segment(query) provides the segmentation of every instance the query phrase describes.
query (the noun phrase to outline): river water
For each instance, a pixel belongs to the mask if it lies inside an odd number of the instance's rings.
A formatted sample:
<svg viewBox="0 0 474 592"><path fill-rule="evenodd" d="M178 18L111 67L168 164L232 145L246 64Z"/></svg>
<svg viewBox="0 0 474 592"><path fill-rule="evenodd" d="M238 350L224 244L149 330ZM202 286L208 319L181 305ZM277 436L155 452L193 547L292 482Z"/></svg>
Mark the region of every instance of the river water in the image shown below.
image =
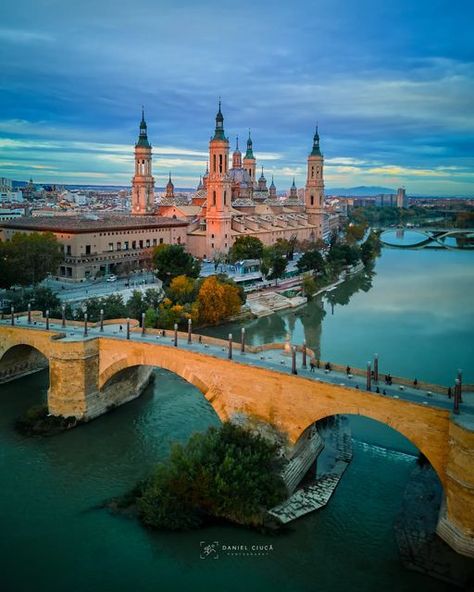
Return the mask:
<svg viewBox="0 0 474 592"><path fill-rule="evenodd" d="M97 506L105 499L126 492L161 459L165 458L173 441L185 441L192 433L220 423L211 407L197 390L169 372L157 369L155 383L138 399L85 426L51 438L26 438L14 432L13 421L22 411L45 398L49 379L46 372L0 386L0 592L125 591L262 591L280 589L291 592L447 591L448 585L401 567L392 527L409 476L416 460L416 451L409 442L389 428L365 418L352 418L355 456L327 508L293 524L285 534L269 536L230 526L214 526L200 531L176 534L147 532L134 519L114 516ZM282 340L289 331L296 342L306 338L309 346L320 350L321 358L361 367L377 350L383 368L392 373L450 383L458 366L463 368L466 381L474 382L472 363L474 318L474 252L386 250L377 262L374 272L354 279L296 312L286 312L246 323L249 343ZM220 556L200 559L201 543L218 543ZM248 555L227 555L222 546L246 546ZM210 331L214 334L238 333L239 327L230 325Z"/></svg>

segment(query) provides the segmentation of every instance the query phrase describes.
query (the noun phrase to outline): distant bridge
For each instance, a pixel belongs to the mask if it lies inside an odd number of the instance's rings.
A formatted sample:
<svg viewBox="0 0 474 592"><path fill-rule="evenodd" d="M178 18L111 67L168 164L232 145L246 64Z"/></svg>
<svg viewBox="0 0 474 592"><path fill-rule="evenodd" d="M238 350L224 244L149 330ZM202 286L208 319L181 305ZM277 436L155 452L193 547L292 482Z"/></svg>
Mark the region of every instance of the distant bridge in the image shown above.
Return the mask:
<svg viewBox="0 0 474 592"><path fill-rule="evenodd" d="M407 228L381 228L380 238L383 245L390 248L415 249L419 249L427 247L434 248L439 248L455 250L470 250L474 249L474 229L436 228L432 228L428 227L424 228L419 227ZM405 231L413 232L420 235L420 240L414 243L402 244L404 243L393 243L386 239L384 239L384 235L395 232L396 234L400 234L402 238ZM465 245L451 245L446 243L445 239L450 237L458 238L456 237L471 239L471 242Z"/></svg>
<svg viewBox="0 0 474 592"><path fill-rule="evenodd" d="M157 330L143 330L123 320L109 321L101 326L85 326L70 321L66 328L61 321L22 317L0 320L0 380L10 380L49 365L50 384L48 394L49 413L88 421L139 395L143 368L160 367L175 373L198 388L222 420L227 420L239 413L272 423L294 444L315 421L340 413L362 415L387 424L408 438L430 461L444 488L445 502L439 518L438 532L456 551L474 557L474 407L471 393L465 393L460 416L451 414L451 404L443 387L419 385L417 390L408 380L394 379L395 385L383 385L386 395L368 391L365 372L353 370L353 377L348 377L342 368L334 366L332 371L303 367L303 348L294 349L287 344L272 344L256 347L243 347L239 343L169 331L164 336ZM308 358L314 354L307 349Z"/></svg>

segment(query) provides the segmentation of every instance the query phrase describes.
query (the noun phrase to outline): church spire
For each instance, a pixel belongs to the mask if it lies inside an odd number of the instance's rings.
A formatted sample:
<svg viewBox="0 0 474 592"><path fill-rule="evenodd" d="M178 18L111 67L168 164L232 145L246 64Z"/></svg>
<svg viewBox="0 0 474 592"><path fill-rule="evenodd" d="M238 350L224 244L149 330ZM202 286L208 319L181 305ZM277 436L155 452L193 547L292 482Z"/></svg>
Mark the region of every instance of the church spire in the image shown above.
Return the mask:
<svg viewBox="0 0 474 592"><path fill-rule="evenodd" d="M144 108L142 105L142 116L139 128L140 129L139 133L139 137L136 146L150 147L150 145L147 136L147 126L144 115Z"/></svg>
<svg viewBox="0 0 474 592"><path fill-rule="evenodd" d="M223 115L221 109L221 100L219 96L219 103L218 112L216 116L216 122L215 133L213 139L216 140L225 140L224 129L223 124L224 120Z"/></svg>
<svg viewBox="0 0 474 592"><path fill-rule="evenodd" d="M311 156L322 156L320 149L319 141L320 141L318 130L318 125L316 125L316 128L315 133L313 137L313 145L312 149Z"/></svg>
<svg viewBox="0 0 474 592"><path fill-rule="evenodd" d="M247 142L247 150L245 156L246 159L254 159L253 150L253 141L252 143L250 128L249 130L249 134Z"/></svg>

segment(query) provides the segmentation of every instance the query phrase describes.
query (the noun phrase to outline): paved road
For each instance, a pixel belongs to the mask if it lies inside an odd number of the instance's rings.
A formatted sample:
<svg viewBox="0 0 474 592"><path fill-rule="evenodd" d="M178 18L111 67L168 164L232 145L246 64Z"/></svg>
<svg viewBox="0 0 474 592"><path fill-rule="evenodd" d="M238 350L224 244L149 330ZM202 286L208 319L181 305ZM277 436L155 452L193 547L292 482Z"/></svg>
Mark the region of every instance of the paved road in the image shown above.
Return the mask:
<svg viewBox="0 0 474 592"><path fill-rule="evenodd" d="M385 390L386 394L380 393L380 396L386 396L429 406L452 410L453 400L442 394L432 393L419 389L399 385L395 383L390 386L379 380L379 387L381 391ZM291 355L285 355L282 350L271 350L259 353L246 352L241 355L239 346L234 342L233 351L233 361L247 365L268 368L278 372L287 374L291 373ZM345 373L332 371L328 372L323 369L310 370L308 357L308 368L302 368L302 354L297 352L297 375L314 380L358 389L363 393L366 389L366 377L357 376L347 377ZM121 332L119 325L106 325L101 333L99 328L88 328L88 336L84 337L84 327L66 327L64 341L75 341L106 336L126 341L126 329L124 325ZM200 345L197 335L193 335L193 341L190 345L184 338L178 340L178 349L187 350L226 359L228 355L228 349L226 345L220 346L209 344L204 335ZM130 339L143 343L159 343L168 347L174 348L174 334L173 330L166 330L166 337L131 332ZM464 392L460 418L465 425L474 427L474 393L468 393ZM64 332L59 323L50 323L50 331ZM34 325L29 326L30 330L45 330L45 324L39 322ZM16 320L17 326L28 327L26 317ZM2 320L0 326L11 326L11 320ZM376 385L371 389L374 395ZM233 338L238 339L239 335Z"/></svg>
<svg viewBox="0 0 474 592"><path fill-rule="evenodd" d="M105 296L112 294L119 293L129 296L129 293L136 289L151 288L161 288L162 282L155 277L153 273L149 272L140 274L132 274L129 279L121 278L114 282L108 282L104 280L91 280L86 282L76 283L71 283L58 281L53 278L48 278L43 281L42 285L53 290L62 301L67 302L81 301L89 298Z"/></svg>

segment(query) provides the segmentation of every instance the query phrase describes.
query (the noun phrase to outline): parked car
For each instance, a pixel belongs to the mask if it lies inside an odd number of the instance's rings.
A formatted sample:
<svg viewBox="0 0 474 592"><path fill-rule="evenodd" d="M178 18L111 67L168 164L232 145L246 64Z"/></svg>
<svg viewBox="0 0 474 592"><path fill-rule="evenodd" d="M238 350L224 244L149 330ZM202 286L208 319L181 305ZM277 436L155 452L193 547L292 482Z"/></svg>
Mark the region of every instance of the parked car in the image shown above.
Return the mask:
<svg viewBox="0 0 474 592"><path fill-rule="evenodd" d="M117 281L117 276L112 274L112 275L109 276L106 281L109 282L113 282Z"/></svg>

